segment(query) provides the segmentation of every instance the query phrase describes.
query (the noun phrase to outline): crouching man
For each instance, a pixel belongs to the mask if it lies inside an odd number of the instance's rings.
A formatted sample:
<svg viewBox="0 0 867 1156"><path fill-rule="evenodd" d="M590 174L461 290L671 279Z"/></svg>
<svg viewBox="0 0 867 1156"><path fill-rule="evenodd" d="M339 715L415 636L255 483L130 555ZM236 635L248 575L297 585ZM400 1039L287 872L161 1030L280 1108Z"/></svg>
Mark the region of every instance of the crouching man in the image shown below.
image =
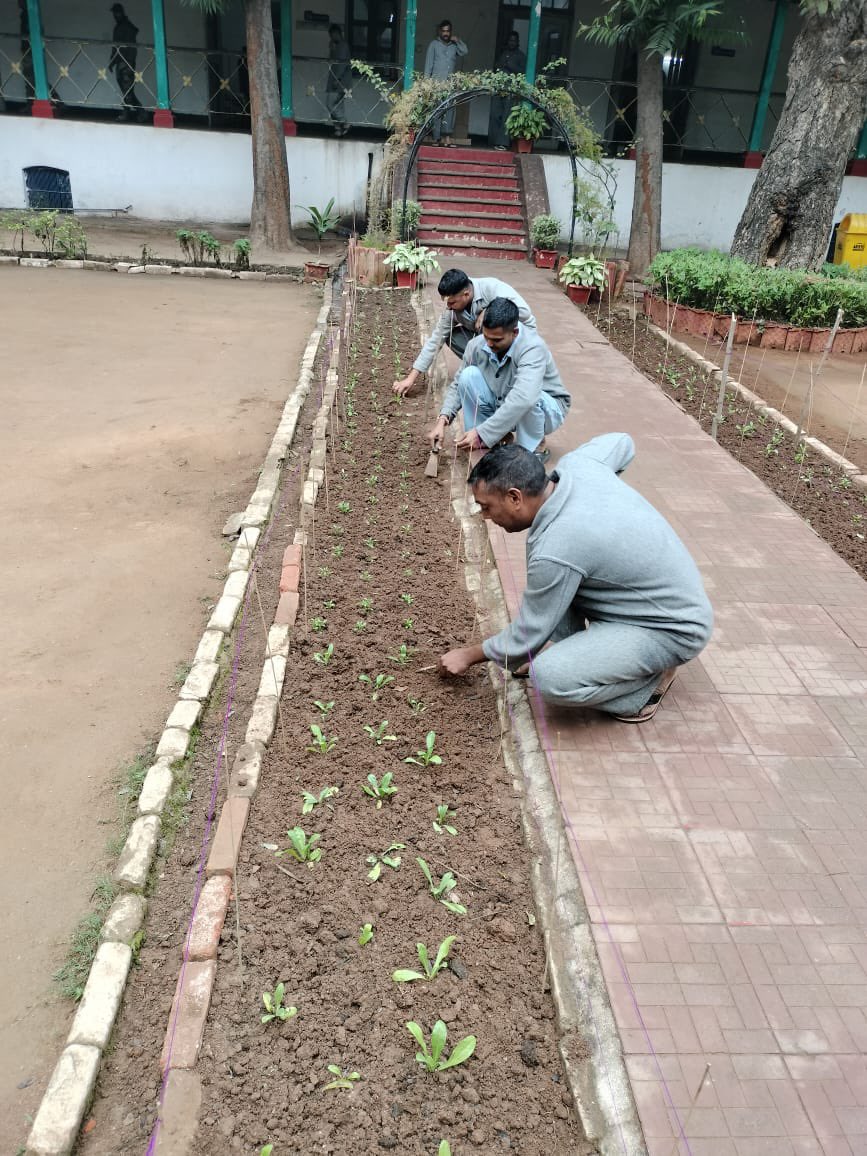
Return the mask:
<svg viewBox="0 0 867 1156"><path fill-rule="evenodd" d="M713 616L696 564L669 524L648 502L618 477L634 457L634 444L628 434L603 434L563 457L549 478L537 456L518 446L498 446L480 460L468 478L483 515L508 532L527 531L527 582L518 616L506 629L478 644L451 650L438 660L443 676L461 676L473 665L489 659L513 671L529 664L529 674L544 700L560 705L594 707L624 722L641 723L651 719L674 680L677 667L700 654L711 636Z"/></svg>

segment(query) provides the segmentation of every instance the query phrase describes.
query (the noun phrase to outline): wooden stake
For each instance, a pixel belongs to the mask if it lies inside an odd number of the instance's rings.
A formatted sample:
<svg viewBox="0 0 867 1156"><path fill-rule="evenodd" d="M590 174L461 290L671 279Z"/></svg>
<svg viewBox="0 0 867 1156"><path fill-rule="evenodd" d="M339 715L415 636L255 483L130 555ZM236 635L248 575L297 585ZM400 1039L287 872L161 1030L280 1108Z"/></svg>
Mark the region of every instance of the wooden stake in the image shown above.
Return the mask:
<svg viewBox="0 0 867 1156"><path fill-rule="evenodd" d="M795 441L796 449L801 444L805 415L808 409L812 414L814 382L823 369L829 355L844 314L843 309L838 309L834 324L829 334L822 352L818 366L814 375L812 372L808 391L803 400L798 420Z"/></svg>
<svg viewBox="0 0 867 1156"><path fill-rule="evenodd" d="M711 435L713 439L717 441L718 427L723 418L723 411L728 375L737 320L735 314L732 313L721 375L717 406L712 422Z"/></svg>

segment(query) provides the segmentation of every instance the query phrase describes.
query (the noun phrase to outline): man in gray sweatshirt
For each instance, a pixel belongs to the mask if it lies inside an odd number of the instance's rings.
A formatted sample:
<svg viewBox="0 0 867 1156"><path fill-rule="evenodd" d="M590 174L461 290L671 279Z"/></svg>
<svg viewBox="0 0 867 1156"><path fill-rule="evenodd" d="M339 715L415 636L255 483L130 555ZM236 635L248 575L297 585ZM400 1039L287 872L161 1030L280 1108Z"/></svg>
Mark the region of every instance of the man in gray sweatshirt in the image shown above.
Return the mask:
<svg viewBox="0 0 867 1156"><path fill-rule="evenodd" d="M441 21L437 28L437 38L430 42L425 59L424 76L437 80L447 80L456 69L458 59L468 54L467 45L454 33L451 21L447 19ZM439 145L441 135L445 135L445 146L453 147L451 136L454 129L455 117L455 109L453 108L435 121L432 127L432 140L435 145Z"/></svg>
<svg viewBox="0 0 867 1156"><path fill-rule="evenodd" d="M551 352L534 329L524 327L518 320L519 312L514 302L504 298L495 298L486 309L481 335L470 341L464 354L461 368L446 392L437 421L427 435L433 446L443 441L445 429L462 409L464 432L456 441L457 447L473 450L494 446L513 431L518 445L545 456L544 438L561 425L571 403L571 397L561 380Z"/></svg>
<svg viewBox="0 0 867 1156"><path fill-rule="evenodd" d="M669 524L648 502L618 477L634 457L634 444L628 434L602 435L563 457L549 478L536 457L517 446L498 447L481 459L468 478L483 516L511 533L530 529L526 545L527 581L519 614L508 627L480 644L453 649L438 660L441 675L461 676L473 665L488 659L513 671L529 664L529 674L544 700L561 705L590 706L626 722L643 723L652 717L675 677L677 667L700 654L710 637L714 617L695 563Z"/></svg>
<svg viewBox="0 0 867 1156"><path fill-rule="evenodd" d="M411 390L421 375L429 370L440 348L445 344L461 359L470 340L480 333L486 308L496 298L506 298L517 304L519 321L524 325L536 329L536 321L523 297L510 285L494 277L470 278L462 269L445 270L438 284L438 292L446 307L406 378L393 383L393 391L403 396Z"/></svg>

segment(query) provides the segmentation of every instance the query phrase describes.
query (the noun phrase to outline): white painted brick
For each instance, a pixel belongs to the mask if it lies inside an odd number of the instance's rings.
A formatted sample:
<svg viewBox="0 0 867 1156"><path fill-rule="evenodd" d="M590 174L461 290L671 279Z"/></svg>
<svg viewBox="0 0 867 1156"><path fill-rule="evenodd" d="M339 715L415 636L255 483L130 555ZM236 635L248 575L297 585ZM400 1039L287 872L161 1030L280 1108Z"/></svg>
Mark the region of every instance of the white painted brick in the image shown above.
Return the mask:
<svg viewBox="0 0 867 1156"><path fill-rule="evenodd" d="M129 944L141 928L147 911L147 901L141 894L127 893L118 896L110 908L100 933L100 942L117 942Z"/></svg>
<svg viewBox="0 0 867 1156"><path fill-rule="evenodd" d="M20 258L19 264L23 267L44 268L51 267L54 263L53 261L47 258Z"/></svg>
<svg viewBox="0 0 867 1156"><path fill-rule="evenodd" d="M219 671L219 665L215 662L195 662L192 667L179 693L180 699L190 699L207 700Z"/></svg>
<svg viewBox="0 0 867 1156"><path fill-rule="evenodd" d="M238 541L238 545L245 547L250 550L254 550L258 542L261 532L259 528L251 526L245 526L241 529Z"/></svg>
<svg viewBox="0 0 867 1156"><path fill-rule="evenodd" d="M216 661L222 646L225 635L223 631L213 630L205 630L194 657L194 663L203 662L212 662Z"/></svg>
<svg viewBox="0 0 867 1156"><path fill-rule="evenodd" d="M57 268L81 269L84 268L84 260L68 259L62 259L55 262Z"/></svg>
<svg viewBox="0 0 867 1156"><path fill-rule="evenodd" d="M268 519L270 512L270 503L266 506L254 505L251 503L244 512L243 519L244 526L252 526L261 527Z"/></svg>
<svg viewBox="0 0 867 1156"><path fill-rule="evenodd" d="M173 762L184 758L188 749L190 738L189 731L167 727L163 732L156 748L156 758Z"/></svg>
<svg viewBox="0 0 867 1156"><path fill-rule="evenodd" d="M82 1120L94 1088L100 1061L100 1050L94 1046L71 1045L64 1049L53 1072L30 1132L26 1148L27 1156L65 1156L72 1150Z"/></svg>
<svg viewBox="0 0 867 1156"><path fill-rule="evenodd" d="M238 279L245 280L256 280L263 281L267 278L265 272L261 271L257 271L243 270L238 273Z"/></svg>
<svg viewBox="0 0 867 1156"><path fill-rule="evenodd" d="M195 277L204 277L205 273L205 269L198 267L180 267L176 270L179 275Z"/></svg>
<svg viewBox="0 0 867 1156"><path fill-rule="evenodd" d="M309 479L304 482L303 497L303 503L310 506L315 506L318 490L318 484L314 481Z"/></svg>
<svg viewBox="0 0 867 1156"><path fill-rule="evenodd" d="M166 728L173 728L186 731L190 731L198 721L202 708L201 704L196 700L179 700L171 712L166 723Z"/></svg>
<svg viewBox="0 0 867 1156"><path fill-rule="evenodd" d="M287 664L286 657L279 656L266 657L263 668L258 691L258 697L272 697L279 698L282 692Z"/></svg>
<svg viewBox="0 0 867 1156"><path fill-rule="evenodd" d="M277 697L257 697L254 702L253 708L246 732L245 739L246 743L259 742L267 745L273 735L276 723L277 711Z"/></svg>
<svg viewBox="0 0 867 1156"><path fill-rule="evenodd" d="M207 629L216 629L227 633L231 631L240 606L240 598L223 594L217 603L207 625Z"/></svg>
<svg viewBox="0 0 867 1156"><path fill-rule="evenodd" d="M256 793L260 777L264 753L264 745L259 742L246 742L238 749L233 764L230 777L229 794L233 795L250 797Z"/></svg>
<svg viewBox="0 0 867 1156"><path fill-rule="evenodd" d="M175 271L174 267L168 265L158 264L148 264L144 266L146 274L167 276L174 273Z"/></svg>
<svg viewBox="0 0 867 1156"><path fill-rule="evenodd" d="M98 949L89 973L88 979L68 1036L68 1043L90 1045L103 1049L107 1045L122 996L132 957L131 949L127 944L110 942L101 945Z"/></svg>
<svg viewBox="0 0 867 1156"><path fill-rule="evenodd" d="M227 566L227 572L230 574L240 571L248 571L250 567L252 555L250 550L238 545L234 549Z"/></svg>
<svg viewBox="0 0 867 1156"><path fill-rule="evenodd" d="M134 265L127 268L127 274L145 274L145 267L142 265ZM118 269L120 272L120 265L118 265Z"/></svg>
<svg viewBox="0 0 867 1156"><path fill-rule="evenodd" d="M237 599L240 605L240 601L244 596L246 591L248 578L247 570L231 573L227 579L224 586L224 597Z"/></svg>
<svg viewBox="0 0 867 1156"><path fill-rule="evenodd" d="M138 810L140 815L155 814L161 814L173 787L174 777L170 768L166 762L160 762L153 765L146 774L138 800Z"/></svg>
<svg viewBox="0 0 867 1156"><path fill-rule="evenodd" d="M155 854L160 832L160 819L155 815L146 815L135 820L118 861L114 876L117 882L128 889L139 890L144 887Z"/></svg>
<svg viewBox="0 0 867 1156"><path fill-rule="evenodd" d="M231 271L225 269L208 267L203 269L204 277L230 279L232 275Z"/></svg>
<svg viewBox="0 0 867 1156"><path fill-rule="evenodd" d="M17 256L4 255L0 255L0 265L17 265L19 260Z"/></svg>
<svg viewBox="0 0 867 1156"><path fill-rule="evenodd" d="M269 630L267 640L265 653L267 657L273 655L280 655L285 658L288 657L288 651L289 629L288 625L278 624L273 624Z"/></svg>

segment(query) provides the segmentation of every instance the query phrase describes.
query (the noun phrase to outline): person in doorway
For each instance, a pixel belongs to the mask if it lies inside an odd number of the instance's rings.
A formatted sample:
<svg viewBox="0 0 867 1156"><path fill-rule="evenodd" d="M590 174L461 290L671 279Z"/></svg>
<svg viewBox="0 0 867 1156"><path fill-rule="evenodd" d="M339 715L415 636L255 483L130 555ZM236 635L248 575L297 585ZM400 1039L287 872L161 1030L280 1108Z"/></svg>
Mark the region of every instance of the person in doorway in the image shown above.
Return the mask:
<svg viewBox="0 0 867 1156"><path fill-rule="evenodd" d="M470 341L464 353L461 368L446 392L438 419L427 435L432 445L441 444L447 427L462 410L464 432L456 441L457 446L471 451L493 447L513 434L518 445L535 453L543 462L549 455L544 439L562 424L571 403L571 397L561 380L551 352L534 329L521 325L517 304L505 298L495 298L486 308L481 334Z"/></svg>
<svg viewBox="0 0 867 1156"><path fill-rule="evenodd" d="M489 277L471 279L462 269L450 269L443 274L438 285L438 292L446 307L441 315L433 332L416 359L410 372L403 380L393 382L393 391L403 396L409 393L421 375L429 370L440 348L445 344L461 359L464 355L468 342L480 333L486 308L496 298L505 298L516 303L520 324L532 329L536 329L536 321L523 297L511 286L497 278Z"/></svg>
<svg viewBox="0 0 867 1156"><path fill-rule="evenodd" d="M135 92L137 50L136 43L138 29L129 18L121 4L115 3L110 9L115 21L113 33L113 46L108 65L108 71L114 71L116 81L123 103L123 110L117 119L122 122L130 120L131 110L136 110L136 117L142 123L147 117Z"/></svg>
<svg viewBox="0 0 867 1156"><path fill-rule="evenodd" d="M341 27L332 23L329 28L329 69L326 84L326 101L335 136L340 137L347 135L348 129L345 113L345 97L351 85L351 55L349 47L344 39Z"/></svg>
<svg viewBox="0 0 867 1156"><path fill-rule="evenodd" d="M489 145L500 151L506 150L510 141L505 129L505 122L516 100L511 96L495 96L491 98L488 139ZM513 75L524 75L526 68L526 54L521 51L518 33L512 30L508 36L505 48L498 59L496 65L497 70Z"/></svg>
<svg viewBox="0 0 867 1156"><path fill-rule="evenodd" d="M516 673L529 663L529 675L544 701L566 706L593 707L623 722L642 723L652 718L675 679L678 667L701 653L710 638L714 617L696 564L665 518L618 476L634 458L634 444L627 434L603 434L563 457L550 477L536 457L519 446L499 446L480 460L467 479L484 516L510 533L529 530L526 546L527 579L519 614L507 628L479 644L457 648L441 656L438 669L443 676L461 676L473 665L488 659Z"/></svg>
<svg viewBox="0 0 867 1156"><path fill-rule="evenodd" d="M436 39L430 42L427 51L423 76L437 80L446 80L456 71L458 59L466 55L468 51L466 44L455 34L450 20L442 20L438 26ZM441 142L448 147L455 147L452 140L455 120L455 109L453 108L434 122L432 129L432 143L438 146Z"/></svg>

